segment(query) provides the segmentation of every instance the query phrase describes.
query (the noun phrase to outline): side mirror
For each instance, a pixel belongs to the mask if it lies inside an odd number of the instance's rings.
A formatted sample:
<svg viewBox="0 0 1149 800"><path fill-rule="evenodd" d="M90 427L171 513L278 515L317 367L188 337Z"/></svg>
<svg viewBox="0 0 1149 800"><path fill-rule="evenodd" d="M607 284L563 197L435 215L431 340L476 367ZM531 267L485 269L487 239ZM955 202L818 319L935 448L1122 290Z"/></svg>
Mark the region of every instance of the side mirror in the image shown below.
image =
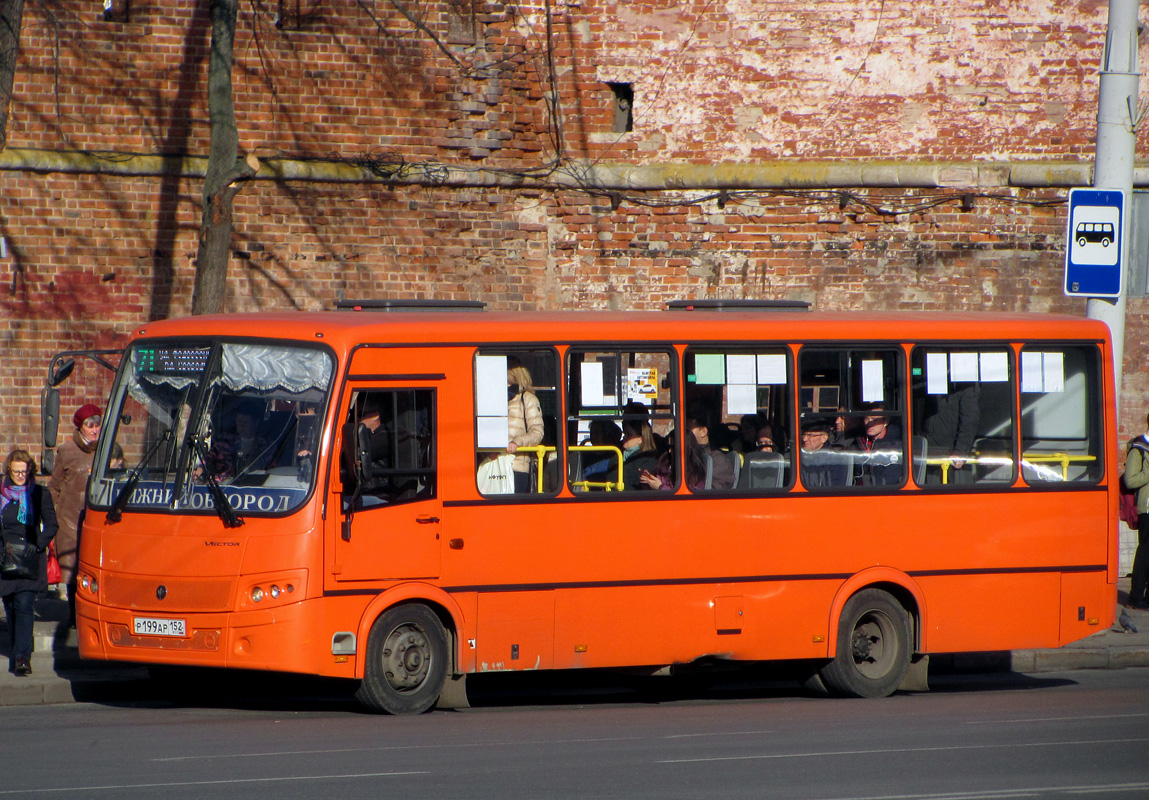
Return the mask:
<svg viewBox="0 0 1149 800"><path fill-rule="evenodd" d="M75 361L70 357L59 362L59 366L54 365L49 380L49 387L56 387L70 376L75 367Z"/></svg>
<svg viewBox="0 0 1149 800"><path fill-rule="evenodd" d="M41 472L45 475L51 475L54 464L55 450L58 431L60 398L58 389L52 388L44 388L42 395L42 435Z"/></svg>

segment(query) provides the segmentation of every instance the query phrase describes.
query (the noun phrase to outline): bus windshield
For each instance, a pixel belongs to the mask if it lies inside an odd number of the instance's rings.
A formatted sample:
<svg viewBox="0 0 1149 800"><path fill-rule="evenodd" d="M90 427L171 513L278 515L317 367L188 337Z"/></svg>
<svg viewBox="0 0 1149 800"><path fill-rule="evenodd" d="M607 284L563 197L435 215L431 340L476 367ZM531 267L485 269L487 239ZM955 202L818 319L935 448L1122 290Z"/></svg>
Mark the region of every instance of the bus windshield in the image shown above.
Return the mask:
<svg viewBox="0 0 1149 800"><path fill-rule="evenodd" d="M297 508L310 493L315 473L313 465L333 371L333 358L325 349L280 344L181 340L178 344L152 341L136 344L128 350L110 400L103 433L94 461L88 503L94 508L220 512L218 501L226 498L229 511L244 515L279 515Z"/></svg>

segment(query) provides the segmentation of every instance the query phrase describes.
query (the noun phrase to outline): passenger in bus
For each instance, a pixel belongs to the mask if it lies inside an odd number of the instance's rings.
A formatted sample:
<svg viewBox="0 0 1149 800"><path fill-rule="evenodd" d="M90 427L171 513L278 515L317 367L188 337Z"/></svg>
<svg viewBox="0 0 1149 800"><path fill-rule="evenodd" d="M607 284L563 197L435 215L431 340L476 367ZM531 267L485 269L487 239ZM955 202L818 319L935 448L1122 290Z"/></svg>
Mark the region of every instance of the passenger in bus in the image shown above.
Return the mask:
<svg viewBox="0 0 1149 800"><path fill-rule="evenodd" d="M657 452L660 454L666 453L669 449L669 443L668 439L654 431L653 427L650 422L650 409L647 405L634 400L627 402L623 408L623 418L633 417L644 422L650 430Z"/></svg>
<svg viewBox="0 0 1149 800"><path fill-rule="evenodd" d="M903 445L900 427L885 411L879 403L870 406L862 422L861 432L855 441L855 448L864 455L861 459L857 479L858 485L901 485L904 472Z"/></svg>
<svg viewBox="0 0 1149 800"><path fill-rule="evenodd" d="M690 491L705 491L708 465L711 458L694 435L683 437L684 451L685 482ZM658 490L674 490L674 469L673 450L660 456L654 471L641 470L640 479L646 487ZM687 419L687 425L696 424L693 420Z"/></svg>
<svg viewBox="0 0 1149 800"><path fill-rule="evenodd" d="M849 479L849 461L844 452L829 445L834 424L821 415L809 414L801 423L801 462L800 471L802 482L807 488L822 488L847 486ZM842 453L842 458L835 457L835 453Z"/></svg>
<svg viewBox="0 0 1149 800"><path fill-rule="evenodd" d="M206 466L217 481L223 481L256 470L265 470L274 465L271 445L258 431L259 421L264 417L262 404L251 403L239 406L235 411L233 429L214 435L211 446L206 455Z"/></svg>
<svg viewBox="0 0 1149 800"><path fill-rule="evenodd" d="M861 432L858 417L845 413L845 408L839 407L835 417L829 443L830 447L847 448L852 447Z"/></svg>
<svg viewBox="0 0 1149 800"><path fill-rule="evenodd" d="M731 489L735 484L735 473L731 453L717 448L712 443L710 438L712 430L711 423L713 416L709 409L701 403L695 403L687 420L687 427L711 462L711 479L709 488L718 490ZM739 456L733 454L734 459Z"/></svg>
<svg viewBox="0 0 1149 800"><path fill-rule="evenodd" d="M659 456L652 429L647 421L632 418L622 420L623 438L622 446L624 459L623 468L624 488L630 490L650 488L642 480L643 471L652 472L658 469Z"/></svg>
<svg viewBox="0 0 1149 800"><path fill-rule="evenodd" d="M583 453L585 467L582 471L582 479L597 482L616 479L618 456L608 451L588 451ZM589 427L589 435L587 443L593 446L622 448L622 430L617 423L612 420L600 418L591 421Z"/></svg>
<svg viewBox="0 0 1149 800"><path fill-rule="evenodd" d="M973 449L980 420L980 396L977 382L962 385L954 384L954 390L946 394L927 394L923 430L926 438L927 452L931 458L950 458L950 468L947 473L947 484L968 484L974 481L973 470L964 468ZM927 467L926 484L940 484L942 480L942 471L940 466Z"/></svg>
<svg viewBox="0 0 1149 800"><path fill-rule="evenodd" d="M533 389L532 377L528 369L515 359L509 357L507 374L508 386L508 453L515 455L520 447L533 447L542 443L545 430L541 405ZM535 491L536 487L532 485L532 475L538 467L539 460L534 453L517 454L512 463L515 493L525 493Z"/></svg>
<svg viewBox="0 0 1149 800"><path fill-rule="evenodd" d="M745 414L740 418L739 427L739 436L731 444L731 449L742 454L757 451L757 437L763 421L757 414Z"/></svg>
<svg viewBox="0 0 1149 800"><path fill-rule="evenodd" d="M779 450L775 444L775 434L772 426L764 426L759 428L756 433L754 445L754 451L759 452L778 452Z"/></svg>

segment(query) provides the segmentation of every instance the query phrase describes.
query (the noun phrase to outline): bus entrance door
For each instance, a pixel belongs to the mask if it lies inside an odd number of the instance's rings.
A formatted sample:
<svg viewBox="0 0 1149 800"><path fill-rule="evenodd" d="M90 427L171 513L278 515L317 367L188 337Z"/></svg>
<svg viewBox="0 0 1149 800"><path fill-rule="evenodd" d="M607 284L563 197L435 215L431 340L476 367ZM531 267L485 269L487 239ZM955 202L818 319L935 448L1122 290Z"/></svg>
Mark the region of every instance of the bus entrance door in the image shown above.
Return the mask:
<svg viewBox="0 0 1149 800"><path fill-rule="evenodd" d="M436 387L422 376L406 375L402 385L378 383L353 387L341 427L340 474L331 499L340 508L331 572L336 581L371 581L438 577L440 568L440 543L442 503L438 489L436 447L434 428L436 416Z"/></svg>

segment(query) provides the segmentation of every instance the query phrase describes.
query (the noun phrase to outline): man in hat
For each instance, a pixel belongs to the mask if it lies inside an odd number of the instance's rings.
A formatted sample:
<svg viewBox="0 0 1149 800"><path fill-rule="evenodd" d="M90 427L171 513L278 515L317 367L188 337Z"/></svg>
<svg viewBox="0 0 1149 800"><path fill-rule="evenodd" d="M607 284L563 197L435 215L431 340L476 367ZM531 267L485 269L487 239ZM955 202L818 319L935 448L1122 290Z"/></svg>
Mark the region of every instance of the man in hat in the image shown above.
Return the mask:
<svg viewBox="0 0 1149 800"><path fill-rule="evenodd" d="M75 625L75 593L80 531L85 505L85 492L92 465L94 452L102 423L102 411L98 406L89 403L81 406L73 416L74 430L71 436L59 446L49 485L49 489L56 511L59 528L55 541L57 555L70 606L70 624Z"/></svg>
<svg viewBox="0 0 1149 800"><path fill-rule="evenodd" d="M869 407L863 421L861 432L856 441L856 449L862 453L860 480L861 485L877 485L896 486L901 484L903 480L902 438L900 428L880 404L874 404Z"/></svg>
<svg viewBox="0 0 1149 800"><path fill-rule="evenodd" d="M850 464L849 456L844 452L828 446L834 426L830 420L819 414L810 414L803 418L801 425L801 453L800 472L803 485L813 489L846 486L849 480Z"/></svg>

